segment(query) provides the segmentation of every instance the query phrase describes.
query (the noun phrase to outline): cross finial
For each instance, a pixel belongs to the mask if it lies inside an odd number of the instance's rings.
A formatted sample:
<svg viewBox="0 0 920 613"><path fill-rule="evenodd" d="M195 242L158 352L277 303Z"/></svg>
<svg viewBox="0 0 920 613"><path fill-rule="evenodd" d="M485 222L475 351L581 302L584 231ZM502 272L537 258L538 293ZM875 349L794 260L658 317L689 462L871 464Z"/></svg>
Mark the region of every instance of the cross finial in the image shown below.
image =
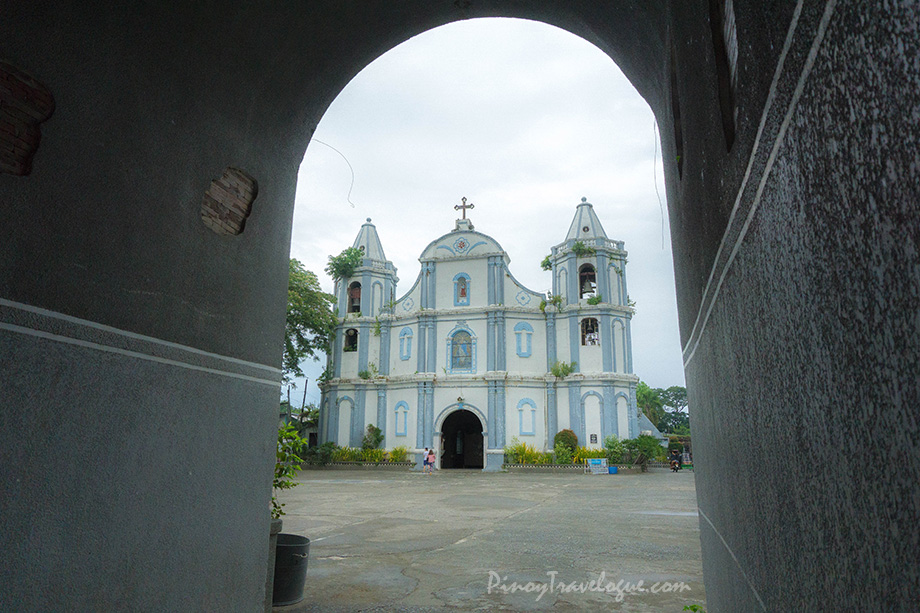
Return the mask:
<svg viewBox="0 0 920 613"><path fill-rule="evenodd" d="M466 210L474 208L474 203L466 204L467 200L466 196L461 198L462 204L460 205L455 205L454 208L456 210L462 210L462 219L466 219Z"/></svg>

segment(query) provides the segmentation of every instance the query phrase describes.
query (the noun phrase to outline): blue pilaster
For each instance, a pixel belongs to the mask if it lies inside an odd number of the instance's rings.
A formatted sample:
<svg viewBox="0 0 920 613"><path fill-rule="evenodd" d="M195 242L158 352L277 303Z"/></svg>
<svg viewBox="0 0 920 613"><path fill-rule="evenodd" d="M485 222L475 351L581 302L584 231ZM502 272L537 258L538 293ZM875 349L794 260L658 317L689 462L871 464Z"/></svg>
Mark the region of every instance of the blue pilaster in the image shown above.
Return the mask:
<svg viewBox="0 0 920 613"><path fill-rule="evenodd" d="M618 436L618 426L616 416L616 407L615 390L612 383L605 383L603 387L603 404L601 408L601 431L602 437L601 444L609 435L614 435Z"/></svg>
<svg viewBox="0 0 920 613"><path fill-rule="evenodd" d="M341 369L343 349L344 327L342 324L336 325L336 332L334 337L333 358L332 362L333 366L332 378L341 378Z"/></svg>
<svg viewBox="0 0 920 613"><path fill-rule="evenodd" d="M580 383L574 381L569 383L569 417L570 429L575 433L578 438L580 445L586 445L585 436L586 436L583 412L581 405L581 387Z"/></svg>
<svg viewBox="0 0 920 613"><path fill-rule="evenodd" d="M574 372L581 372L580 355L580 323L578 319L577 313L570 312L566 314L569 325L569 329L570 361L576 364Z"/></svg>
<svg viewBox="0 0 920 613"><path fill-rule="evenodd" d="M502 371L506 371L506 350L507 344L505 322L505 314L503 311L495 312L495 333L496 355L496 370Z"/></svg>
<svg viewBox="0 0 920 613"><path fill-rule="evenodd" d="M549 312L550 308L556 309L548 306L545 319L546 329L547 364L547 372L550 372L552 367L557 360L556 349L556 312Z"/></svg>
<svg viewBox="0 0 920 613"><path fill-rule="evenodd" d="M427 368L426 372L437 372L437 348L436 319L434 316L426 316L427 334L426 332L427 346L426 356L427 360Z"/></svg>
<svg viewBox="0 0 920 613"><path fill-rule="evenodd" d="M626 319L625 334L626 334L625 345L626 363L625 367L628 374L632 374L633 372L632 350L631 339L631 317Z"/></svg>
<svg viewBox="0 0 920 613"><path fill-rule="evenodd" d="M425 419L426 413L425 409L426 397L425 383L419 382L417 385L417 401L416 405L417 421L417 426L416 430L417 434L416 447L422 449L430 445L425 438Z"/></svg>
<svg viewBox="0 0 920 613"><path fill-rule="evenodd" d="M498 448L496 440L496 409L495 382L487 382L487 416L488 438L488 449L494 449Z"/></svg>
<svg viewBox="0 0 920 613"><path fill-rule="evenodd" d="M613 332L612 331L611 317L609 313L602 313L600 316L600 339L602 351L602 366L604 372L613 372L613 345L611 342Z"/></svg>
<svg viewBox="0 0 920 613"><path fill-rule="evenodd" d="M355 401L352 408L349 446L354 447L360 447L362 443L363 434L365 426L364 421L366 401L366 387L363 385L357 385L355 391Z"/></svg>
<svg viewBox="0 0 920 613"><path fill-rule="evenodd" d="M496 448L503 448L506 442L505 437L506 408L505 397L505 380L494 382L495 388L495 432Z"/></svg>
<svg viewBox="0 0 920 613"><path fill-rule="evenodd" d="M419 316L418 323L418 338L416 350L416 355L417 365L416 369L418 373L427 372L427 361L426 354L428 346L427 340L427 327L424 322L424 316Z"/></svg>
<svg viewBox="0 0 920 613"><path fill-rule="evenodd" d="M382 443L383 448L387 448L387 439L386 435L387 431L387 388L386 384L379 384L377 387L377 413L376 426L381 429L384 435L384 439Z"/></svg>
<svg viewBox="0 0 920 613"><path fill-rule="evenodd" d="M387 320L380 323L380 335L379 339L380 343L380 364L378 365L378 369L381 375L389 375L390 358L389 360L390 351L391 321Z"/></svg>
<svg viewBox="0 0 920 613"><path fill-rule="evenodd" d="M555 382L546 382L547 413L547 447L550 448L553 446L553 442L555 435L559 430L558 425L557 391Z"/></svg>
<svg viewBox="0 0 920 613"><path fill-rule="evenodd" d="M368 369L369 350L370 340L370 335L371 331L367 322L362 322L357 324L358 334L358 372L364 371ZM362 293L362 300L364 299Z"/></svg>
<svg viewBox="0 0 920 613"><path fill-rule="evenodd" d="M629 415L629 427L630 429L629 438L634 438L639 435L638 417L638 413L636 393L636 384L631 382L629 392L629 407L628 411Z"/></svg>
<svg viewBox="0 0 920 613"><path fill-rule="evenodd" d="M497 359L496 358L496 313L490 310L487 314L487 320L486 351L487 355L486 370L491 371L496 370Z"/></svg>
<svg viewBox="0 0 920 613"><path fill-rule="evenodd" d="M599 250L596 256L596 272L597 294L602 296L604 302L613 302L613 297L609 282L611 272L608 266L608 253Z"/></svg>

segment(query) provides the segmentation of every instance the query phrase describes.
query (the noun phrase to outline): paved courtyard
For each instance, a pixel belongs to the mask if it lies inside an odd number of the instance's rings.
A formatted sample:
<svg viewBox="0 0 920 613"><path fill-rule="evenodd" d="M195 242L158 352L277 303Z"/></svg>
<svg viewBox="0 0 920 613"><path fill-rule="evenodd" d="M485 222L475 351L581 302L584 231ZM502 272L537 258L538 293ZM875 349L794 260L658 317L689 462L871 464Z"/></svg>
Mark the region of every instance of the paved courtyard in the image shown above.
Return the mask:
<svg viewBox="0 0 920 613"><path fill-rule="evenodd" d="M615 475L483 473L479 471L442 471L430 476L418 473L353 470L311 470L300 473L298 487L281 494L286 506L283 532L306 535L312 540L304 602L274 609L278 612L335 611L515 611L538 610L680 612L686 604L705 604L693 473L671 473L659 468L643 475ZM512 591L516 584L532 591ZM600 577L601 592L592 589ZM633 590L641 580L643 591Z"/></svg>

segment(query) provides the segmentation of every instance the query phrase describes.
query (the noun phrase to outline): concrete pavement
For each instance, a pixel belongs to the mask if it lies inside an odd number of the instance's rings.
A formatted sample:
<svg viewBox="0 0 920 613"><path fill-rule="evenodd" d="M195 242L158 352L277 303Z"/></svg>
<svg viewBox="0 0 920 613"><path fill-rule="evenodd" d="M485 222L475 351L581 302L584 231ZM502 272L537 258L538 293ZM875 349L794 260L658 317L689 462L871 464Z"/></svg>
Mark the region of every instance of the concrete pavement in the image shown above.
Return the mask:
<svg viewBox="0 0 920 613"><path fill-rule="evenodd" d="M681 611L686 604L705 604L700 557L699 531L693 473L658 470L639 475L521 474L442 470L431 476L409 472L309 470L299 474L300 487L280 493L286 509L283 531L310 537L311 547L304 602L274 609L278 612L349 611L471 611L476 610Z"/></svg>

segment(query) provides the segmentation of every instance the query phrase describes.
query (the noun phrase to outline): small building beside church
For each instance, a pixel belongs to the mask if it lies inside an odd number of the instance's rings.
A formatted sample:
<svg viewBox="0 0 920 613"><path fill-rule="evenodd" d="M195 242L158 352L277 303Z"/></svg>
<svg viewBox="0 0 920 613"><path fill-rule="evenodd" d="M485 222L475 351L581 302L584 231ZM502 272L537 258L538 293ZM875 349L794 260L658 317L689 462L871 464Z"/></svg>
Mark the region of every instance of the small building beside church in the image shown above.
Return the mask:
<svg viewBox="0 0 920 613"><path fill-rule="evenodd" d="M543 264L552 271L552 291L546 294L525 287L510 273L510 257L493 237L476 231L462 204L463 216L450 231L432 241L420 255L421 269L409 291L397 298L397 271L387 257L371 219L362 226L353 245L364 253L363 263L347 278L338 280L334 288L339 319L327 370L329 377L321 386L320 440L359 448L368 423L382 429L385 449L406 446L419 458L424 447L435 448L438 468L501 469L504 448L514 437L541 450L552 450L555 433L567 428L575 432L581 445L600 449L605 437L634 438L645 430L661 436L636 407L637 376L633 374L630 324L634 309L628 304L625 243L608 238L591 204L582 197L568 231Z"/></svg>

